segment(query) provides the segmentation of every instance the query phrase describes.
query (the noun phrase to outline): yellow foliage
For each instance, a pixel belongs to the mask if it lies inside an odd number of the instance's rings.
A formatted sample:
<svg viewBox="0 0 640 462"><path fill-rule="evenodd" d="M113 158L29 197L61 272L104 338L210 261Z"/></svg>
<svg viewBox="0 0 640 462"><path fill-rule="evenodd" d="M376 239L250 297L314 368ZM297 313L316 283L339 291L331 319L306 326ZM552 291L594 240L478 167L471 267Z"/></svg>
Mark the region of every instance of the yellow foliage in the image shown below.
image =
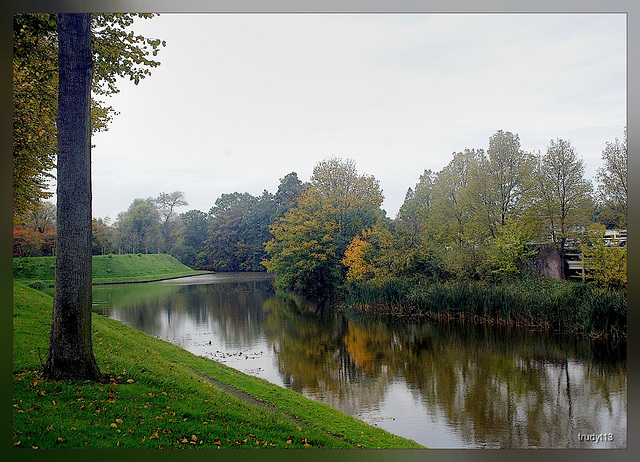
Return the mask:
<svg viewBox="0 0 640 462"><path fill-rule="evenodd" d="M352 240L347 249L341 262L347 267L347 280L351 282L357 280L364 280L368 278L372 275L374 270L373 265L368 262L366 258L367 254L371 249L372 245L357 234Z"/></svg>
<svg viewBox="0 0 640 462"><path fill-rule="evenodd" d="M613 245L606 245L604 238L604 226L600 225L593 225L589 231L588 244L580 246L584 256L586 268L588 278L592 280L597 284L612 289L622 289L626 288L627 282L627 254L626 247L619 246L617 242L613 242Z"/></svg>
<svg viewBox="0 0 640 462"><path fill-rule="evenodd" d="M348 331L343 340L349 354L358 367L362 368L371 373L375 371L377 354L375 342L375 338L371 336L371 332L350 322Z"/></svg>

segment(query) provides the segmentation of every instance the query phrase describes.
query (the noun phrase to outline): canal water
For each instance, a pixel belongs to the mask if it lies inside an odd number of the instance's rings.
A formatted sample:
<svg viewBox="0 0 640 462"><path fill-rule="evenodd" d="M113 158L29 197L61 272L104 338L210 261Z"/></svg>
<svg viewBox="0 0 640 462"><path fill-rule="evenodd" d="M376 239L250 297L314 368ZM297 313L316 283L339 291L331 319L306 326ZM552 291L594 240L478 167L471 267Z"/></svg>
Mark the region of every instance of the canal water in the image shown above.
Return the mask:
<svg viewBox="0 0 640 462"><path fill-rule="evenodd" d="M261 273L222 273L152 283L94 286L94 311L179 346L195 354L207 357L330 405L361 420L432 448L623 448L627 446L627 389L626 346L594 342L573 336L474 325L442 324L409 318L346 314L326 309L322 317L312 305L300 299L276 294L271 276Z"/></svg>

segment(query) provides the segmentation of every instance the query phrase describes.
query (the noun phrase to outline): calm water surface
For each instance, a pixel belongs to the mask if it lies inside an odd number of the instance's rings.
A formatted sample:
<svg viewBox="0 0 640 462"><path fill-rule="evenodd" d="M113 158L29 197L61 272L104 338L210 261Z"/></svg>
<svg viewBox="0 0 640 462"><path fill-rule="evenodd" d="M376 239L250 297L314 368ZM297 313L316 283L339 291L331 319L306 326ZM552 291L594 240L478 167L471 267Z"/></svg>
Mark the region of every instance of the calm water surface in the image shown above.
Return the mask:
<svg viewBox="0 0 640 462"><path fill-rule="evenodd" d="M444 325L416 320L343 314L327 310L321 318L313 306L301 300L276 295L269 275L228 273L193 277L155 283L95 286L93 294L95 311L191 351L326 403L364 421L432 448L618 448L627 446L627 403L626 348L593 343L588 340L545 333L472 326Z"/></svg>

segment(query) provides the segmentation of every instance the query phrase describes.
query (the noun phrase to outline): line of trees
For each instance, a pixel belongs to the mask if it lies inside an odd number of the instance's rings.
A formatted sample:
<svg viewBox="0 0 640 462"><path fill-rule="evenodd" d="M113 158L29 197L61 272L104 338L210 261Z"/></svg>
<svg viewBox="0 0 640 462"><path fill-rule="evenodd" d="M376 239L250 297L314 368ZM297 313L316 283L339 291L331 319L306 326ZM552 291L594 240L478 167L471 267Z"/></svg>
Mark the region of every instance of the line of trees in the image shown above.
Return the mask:
<svg viewBox="0 0 640 462"><path fill-rule="evenodd" d="M355 161L330 158L317 163L309 182L303 183L293 171L282 178L275 194L265 190L260 196L236 192L221 195L207 213L195 209L179 213L188 203L183 192L161 193L155 198L137 199L111 223L109 219L93 219L93 254L168 252L190 267L220 271L269 271L277 274L280 286L291 291L316 293L323 288L335 288L348 281L384 282L395 279L506 281L536 275L535 256L541 249L552 250L560 261L567 249L580 248L591 265L590 278L612 288L626 287L626 249L602 245L605 228L626 229L627 191L627 140L608 142L602 154L604 165L597 173L597 189L584 176L584 163L568 140L551 140L545 154L524 152L517 134L499 130L489 138L489 149L467 149L453 154L450 162L437 173L426 169L415 186L409 189L395 219L390 219L382 209L383 193L376 177L358 173ZM43 208L39 214L33 214L25 229L53 230L50 208ZM29 247L14 234L14 252L21 247L22 254L37 253L37 245ZM44 245L41 254L55 253Z"/></svg>
<svg viewBox="0 0 640 462"><path fill-rule="evenodd" d="M499 131L489 139L489 150L466 149L453 155L453 159L439 172L425 171L415 188L409 189L396 220L380 220L354 236L342 259L346 280L383 282L399 278L429 278L433 280L480 280L495 282L543 274L532 267L532 257L542 249L550 249L558 253L558 260L562 263L567 249L584 251L591 278L612 288L626 287L626 248L602 247L605 228L626 228L626 159L626 134L623 142L608 143L602 155L606 165L598 172L599 187L596 192L584 175L584 164L569 141L560 139L552 140L544 154L527 153L521 149L518 134ZM566 278L564 263L559 264L560 278Z"/></svg>
<svg viewBox="0 0 640 462"><path fill-rule="evenodd" d="M186 264L193 267L214 269L220 271L263 271L264 244L270 237L269 228L273 222L294 206L304 186L293 171L281 179L277 192L273 194L265 190L259 197L237 192L222 195L207 213L195 209L179 214L179 209L189 205L183 191L163 192L156 197L134 199L128 209L118 214L114 222L109 217L92 219L93 255L116 253L171 253ZM14 256L32 256L55 255L55 238L49 239L50 235L55 237L56 221L56 206L50 202L42 201L39 207L24 215L14 228Z"/></svg>
<svg viewBox="0 0 640 462"><path fill-rule="evenodd" d="M182 262L194 268L222 271L264 271L265 267L261 263L265 255L264 244L269 238L269 226L294 205L302 184L294 171L281 179L277 192L273 194L265 190L260 196L237 192L224 194L215 201L215 205L207 213L194 209L179 214L176 209L187 206L188 202L183 192L161 193L157 198L135 199L127 210L119 214L112 224L109 219L94 219L94 254L121 253L170 253Z"/></svg>

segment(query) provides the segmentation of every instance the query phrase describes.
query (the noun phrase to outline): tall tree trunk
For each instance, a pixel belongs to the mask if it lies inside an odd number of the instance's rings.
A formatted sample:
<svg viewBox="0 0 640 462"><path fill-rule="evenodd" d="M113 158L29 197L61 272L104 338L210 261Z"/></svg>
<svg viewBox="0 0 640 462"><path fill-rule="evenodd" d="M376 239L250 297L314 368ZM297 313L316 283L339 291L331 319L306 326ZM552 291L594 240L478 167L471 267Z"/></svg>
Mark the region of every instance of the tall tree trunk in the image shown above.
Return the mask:
<svg viewBox="0 0 640 462"><path fill-rule="evenodd" d="M91 49L90 14L59 14L57 19L59 43L59 82L57 128L58 161L57 168L57 248L54 303L49 352L44 372L47 379L80 379L103 380L93 353L91 329L92 286L91 233L91 192L90 103L93 68Z"/></svg>

